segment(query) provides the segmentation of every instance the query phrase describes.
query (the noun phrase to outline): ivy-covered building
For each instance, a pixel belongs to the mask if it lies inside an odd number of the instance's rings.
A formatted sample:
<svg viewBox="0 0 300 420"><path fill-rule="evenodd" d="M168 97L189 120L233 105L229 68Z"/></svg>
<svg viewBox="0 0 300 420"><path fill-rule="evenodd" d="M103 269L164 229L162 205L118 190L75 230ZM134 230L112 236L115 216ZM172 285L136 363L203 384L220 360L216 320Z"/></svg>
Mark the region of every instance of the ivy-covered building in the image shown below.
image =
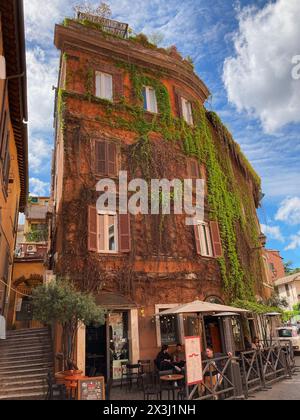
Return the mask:
<svg viewBox="0 0 300 420"><path fill-rule="evenodd" d="M97 366L99 373L105 373L111 363L115 379L120 373L120 360L153 359L162 344L174 345L182 340L184 332L193 333L194 318L154 317L162 310L197 299L205 301L230 303L237 299L264 298L267 293L263 285L266 281L262 258L261 233L256 212L261 196L260 179L216 114L206 111L204 104L210 95L209 90L195 72L190 60L183 59L175 47L163 49L151 44L144 35L127 37L127 26L113 22L107 27L105 22L81 15L79 19L66 21L55 28L55 45L61 52L60 70L56 101L56 131L52 187L53 206L51 267L57 275L71 277L81 289L93 292L99 305L105 306L110 312L106 326L101 328L90 327L79 332L77 353L79 366L89 368L95 361L93 355L98 355ZM195 227L186 226L185 215L142 215L98 214L96 184L100 179L108 177L117 181L119 170L128 171L129 178L158 179L204 179L206 183L205 194L205 223ZM220 351L222 339L217 319L207 317L206 322L206 341Z"/></svg>

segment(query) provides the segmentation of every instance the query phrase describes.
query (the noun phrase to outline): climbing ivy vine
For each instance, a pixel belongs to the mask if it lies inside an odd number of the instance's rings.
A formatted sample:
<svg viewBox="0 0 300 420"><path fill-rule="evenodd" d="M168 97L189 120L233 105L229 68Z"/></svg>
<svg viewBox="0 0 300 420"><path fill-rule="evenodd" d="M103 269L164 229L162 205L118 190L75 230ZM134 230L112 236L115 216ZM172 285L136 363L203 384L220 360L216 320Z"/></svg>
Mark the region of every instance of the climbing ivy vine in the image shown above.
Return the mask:
<svg viewBox="0 0 300 420"><path fill-rule="evenodd" d="M134 65L117 63L117 65L129 73L136 103L132 105L123 100L115 104L92 96L89 88L86 97L89 101L103 105L104 114L97 117L98 121L110 127L136 132L140 140L132 150L133 161L139 162L144 176L148 179L152 178L151 169L151 160L148 136L151 132L160 133L165 140L180 142L186 156L196 157L200 162L205 164L208 175L208 199L210 211L210 218L219 222L224 252L224 257L218 260L223 279L224 289L229 301L236 299L255 299L255 280L252 273L247 268L242 266L238 250L236 227L239 223L250 242L249 246L256 247L259 234L253 211L253 204L247 192L243 191L234 174L231 155L234 155L254 184L257 191L260 191L260 180L255 172L228 131L223 125L217 115L206 111L199 101L193 108L194 120L194 126L188 125L184 120L173 117L168 90L160 80L162 76ZM156 116L143 111L143 89L145 85L153 87L156 92L159 112ZM82 95L65 91L60 93L62 103L68 96L82 99ZM225 153L220 153L218 146L221 137L227 149ZM218 136L218 141L214 140L212 125ZM242 210L241 203L245 203L246 215ZM90 85L90 78L88 74L86 84Z"/></svg>

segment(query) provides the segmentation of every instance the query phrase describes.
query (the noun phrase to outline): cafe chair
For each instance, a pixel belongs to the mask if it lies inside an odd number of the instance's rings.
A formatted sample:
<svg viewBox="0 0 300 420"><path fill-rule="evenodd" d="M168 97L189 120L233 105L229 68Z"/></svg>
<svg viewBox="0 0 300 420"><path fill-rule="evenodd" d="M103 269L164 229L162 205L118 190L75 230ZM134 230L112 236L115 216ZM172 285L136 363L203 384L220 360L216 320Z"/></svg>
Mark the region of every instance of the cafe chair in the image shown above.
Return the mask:
<svg viewBox="0 0 300 420"><path fill-rule="evenodd" d="M135 380L138 387L139 383L140 369L140 364L128 364L126 365L127 375L127 379L128 389L131 390L133 385L133 381Z"/></svg>
<svg viewBox="0 0 300 420"><path fill-rule="evenodd" d="M66 400L67 398L66 392L66 388L64 384L56 384L53 376L51 372L48 372L47 379L47 385L48 387L47 391L46 400L50 401L57 400Z"/></svg>
<svg viewBox="0 0 300 420"><path fill-rule="evenodd" d="M146 373L150 374L151 372L151 360L139 360L138 363L140 366L140 371L141 375Z"/></svg>
<svg viewBox="0 0 300 420"><path fill-rule="evenodd" d="M171 400L171 396L172 394L174 398L175 390L175 385L165 381L161 381L160 377L172 375L174 374L173 370L168 370L170 371L162 371L158 372L159 381L160 391L160 400L162 400L163 394L165 392L169 393L168 394L168 399L169 401Z"/></svg>
<svg viewBox="0 0 300 420"><path fill-rule="evenodd" d="M153 375L145 373L140 376L141 380L142 388L144 396L144 401L147 401L152 400L156 401L161 399L161 390L159 385L157 384Z"/></svg>

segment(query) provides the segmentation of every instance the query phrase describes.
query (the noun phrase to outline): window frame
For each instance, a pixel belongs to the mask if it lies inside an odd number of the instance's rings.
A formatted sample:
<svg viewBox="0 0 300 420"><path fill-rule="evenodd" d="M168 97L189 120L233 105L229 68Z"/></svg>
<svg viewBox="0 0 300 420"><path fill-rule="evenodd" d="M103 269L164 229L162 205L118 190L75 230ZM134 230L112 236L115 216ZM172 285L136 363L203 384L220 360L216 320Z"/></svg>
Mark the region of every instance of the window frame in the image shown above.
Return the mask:
<svg viewBox="0 0 300 420"><path fill-rule="evenodd" d="M214 258L214 253L212 237L209 223L208 223L204 221L197 221L198 236L199 238L201 252L201 256L204 257L210 258ZM206 251L204 253L204 249L205 247Z"/></svg>
<svg viewBox="0 0 300 420"><path fill-rule="evenodd" d="M194 126L193 109L192 102L185 98L186 97L181 97L181 102L182 114L183 118L188 125L193 126Z"/></svg>
<svg viewBox="0 0 300 420"><path fill-rule="evenodd" d="M119 161L120 153L120 149L118 145L114 142L109 140L103 139L95 139L93 148L94 170L95 175L100 178L105 177L117 178L119 170L120 165ZM99 161L100 161L97 148L102 144L104 148L104 157L103 155L102 160L104 167L104 172L99 171ZM115 169L114 174L110 169L112 161L110 161L110 148L114 146L114 163Z"/></svg>
<svg viewBox="0 0 300 420"><path fill-rule="evenodd" d="M97 213L97 253L100 254L119 254L119 220L118 215L117 213L109 212ZM116 250L109 250L109 217L114 217L115 239L116 247L115 245ZM102 217L104 218L103 227L104 235L103 233L104 239L105 249L100 249L100 231L101 223L100 218Z"/></svg>
<svg viewBox="0 0 300 420"><path fill-rule="evenodd" d="M160 317L156 315L165 310L171 309L176 307L181 304L156 304L155 306L156 322L156 331L157 345L160 349L162 347L161 328ZM184 342L184 323L183 316L184 315L180 314L179 315L175 315L177 319L176 320L177 322L178 342L171 344L167 344L171 347L174 347L180 342L183 346Z"/></svg>
<svg viewBox="0 0 300 420"><path fill-rule="evenodd" d="M114 78L112 74L101 71L96 71L95 74L95 95L97 98L113 102L114 98ZM111 96L109 97L105 96L106 90L106 86L103 86L104 82L102 81L107 79L104 78L106 77L109 76L111 83L111 87L110 85L111 91ZM99 85L98 79L100 79L100 83ZM104 89L104 95L102 91Z"/></svg>
<svg viewBox="0 0 300 420"><path fill-rule="evenodd" d="M144 107L144 110L153 114L158 114L158 105L156 91L152 86L148 86L144 85L143 88ZM150 109L151 100L150 99L150 91L154 92L154 97L155 101L154 102L154 110ZM145 92L145 97L144 95ZM145 106L146 104L146 108Z"/></svg>

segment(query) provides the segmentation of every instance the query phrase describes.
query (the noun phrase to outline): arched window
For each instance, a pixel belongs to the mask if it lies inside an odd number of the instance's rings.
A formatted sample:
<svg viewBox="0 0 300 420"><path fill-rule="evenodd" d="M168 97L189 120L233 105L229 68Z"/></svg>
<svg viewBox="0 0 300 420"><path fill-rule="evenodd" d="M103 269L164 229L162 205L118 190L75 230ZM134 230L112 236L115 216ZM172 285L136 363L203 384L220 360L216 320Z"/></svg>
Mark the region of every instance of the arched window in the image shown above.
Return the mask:
<svg viewBox="0 0 300 420"><path fill-rule="evenodd" d="M206 302L214 304L217 304L224 305L224 301L220 298L216 296L210 296L206 298L205 301Z"/></svg>

